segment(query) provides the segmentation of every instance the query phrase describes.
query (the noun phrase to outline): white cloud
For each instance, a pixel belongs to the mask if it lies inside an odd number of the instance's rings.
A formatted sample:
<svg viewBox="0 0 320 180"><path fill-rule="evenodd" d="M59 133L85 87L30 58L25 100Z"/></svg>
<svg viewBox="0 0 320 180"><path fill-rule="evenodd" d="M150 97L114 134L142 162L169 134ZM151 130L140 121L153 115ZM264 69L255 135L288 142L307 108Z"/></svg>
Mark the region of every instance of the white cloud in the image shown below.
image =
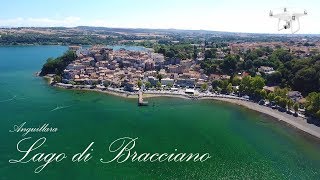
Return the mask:
<svg viewBox="0 0 320 180"><path fill-rule="evenodd" d="M41 18L20 18L22 17L11 19L0 19L0 26L17 27L29 27L33 26L40 27L53 27L60 26L71 27L76 26L80 24L80 18L78 17L69 16L61 19Z"/></svg>

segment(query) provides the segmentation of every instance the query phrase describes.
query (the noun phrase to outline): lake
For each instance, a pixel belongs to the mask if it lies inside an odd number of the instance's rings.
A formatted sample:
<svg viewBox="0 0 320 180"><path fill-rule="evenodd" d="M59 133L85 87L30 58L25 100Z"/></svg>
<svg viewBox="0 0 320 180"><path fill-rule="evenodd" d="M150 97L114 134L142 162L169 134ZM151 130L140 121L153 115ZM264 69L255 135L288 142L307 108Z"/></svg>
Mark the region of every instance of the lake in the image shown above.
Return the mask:
<svg viewBox="0 0 320 180"><path fill-rule="evenodd" d="M133 179L272 179L320 179L320 141L272 118L234 105L208 100L199 101L173 98L152 98L147 100L154 106L144 107L137 107L137 99L127 99L99 93L58 89L47 85L44 79L34 76L35 72L39 71L47 58L61 56L68 48L63 46L22 46L20 47L0 47L0 112L1 116L0 125L1 145L0 152L0 179ZM57 133L29 133L27 137L32 137L28 144L43 136L47 138L47 142L36 151L39 152L65 152L68 156L82 151L93 141L92 160L85 163L74 163L67 159L58 163L51 163L38 174L34 173L35 168L43 163L10 164L8 160L21 158L23 154L16 150L17 142L24 138L20 133L9 132L13 127L24 122L29 127L35 127L47 123L59 129ZM162 153L182 152L193 153L209 153L212 157L204 162L184 162L180 163L172 162L133 162L102 164L99 159L112 159L115 155L108 151L110 143L121 137L139 138L136 143L135 151L139 152Z"/></svg>

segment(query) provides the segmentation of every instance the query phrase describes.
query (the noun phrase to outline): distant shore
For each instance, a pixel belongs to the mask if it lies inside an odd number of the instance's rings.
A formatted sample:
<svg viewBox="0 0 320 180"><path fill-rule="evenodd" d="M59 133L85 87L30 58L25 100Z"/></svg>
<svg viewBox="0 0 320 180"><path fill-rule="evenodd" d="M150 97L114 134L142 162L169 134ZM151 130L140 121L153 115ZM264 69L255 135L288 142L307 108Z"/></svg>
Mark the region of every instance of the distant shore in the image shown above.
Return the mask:
<svg viewBox="0 0 320 180"><path fill-rule="evenodd" d="M225 102L241 106L247 108L251 110L265 114L277 119L278 120L286 123L302 131L320 139L320 127L308 123L306 119L301 117L297 117L287 114L284 112L280 112L271 108L264 106L258 104L253 102L236 97L231 97L223 95L207 96L195 96L184 94L171 93L171 94L160 92L162 91L156 92L147 92L149 91L143 93L143 98L167 97L203 100L213 100ZM102 90L98 89L82 88L70 88L70 90L78 90L91 91L108 94L121 97L133 99L138 98L138 94L124 91L117 91L108 89ZM51 84L53 79L50 77L44 76L48 80L48 84ZM55 87L63 88L56 85L52 85ZM68 89L67 87L63 89Z"/></svg>

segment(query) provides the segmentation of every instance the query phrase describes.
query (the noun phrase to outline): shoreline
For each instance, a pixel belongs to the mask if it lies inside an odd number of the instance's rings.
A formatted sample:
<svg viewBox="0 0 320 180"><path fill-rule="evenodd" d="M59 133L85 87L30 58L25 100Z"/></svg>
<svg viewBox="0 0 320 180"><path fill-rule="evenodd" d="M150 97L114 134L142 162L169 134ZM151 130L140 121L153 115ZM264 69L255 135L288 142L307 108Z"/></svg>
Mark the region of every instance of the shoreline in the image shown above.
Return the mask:
<svg viewBox="0 0 320 180"><path fill-rule="evenodd" d="M219 95L215 96L194 96L178 94L169 94L158 92L159 93L143 92L143 98L145 99L149 98L164 97L180 98L187 99L208 100L212 100L229 103L235 105L241 106L250 110L267 115L276 119L281 122L283 122L299 130L317 138L320 139L320 127L314 125L307 122L307 119L300 117L295 117L284 112L280 112L277 110L264 106L260 105L256 103L238 98L230 98L227 96L223 96ZM67 88L56 85L51 85L53 78L49 77L43 77L48 79L48 84L52 86L57 88L61 88L69 90L78 90L89 91L107 94L130 99L138 98L138 94L123 91L123 92L108 89L104 90L99 89L79 88Z"/></svg>
<svg viewBox="0 0 320 180"><path fill-rule="evenodd" d="M319 139L320 141L320 127L314 125L307 122L307 119L300 117L295 117L284 112L280 112L277 110L264 106L258 104L253 102L234 99L223 98L217 97L214 97L210 98L201 98L204 99L213 100L230 103L231 104L241 106L256 112L264 114L268 116L272 117L281 122L283 122L290 126L310 135Z"/></svg>

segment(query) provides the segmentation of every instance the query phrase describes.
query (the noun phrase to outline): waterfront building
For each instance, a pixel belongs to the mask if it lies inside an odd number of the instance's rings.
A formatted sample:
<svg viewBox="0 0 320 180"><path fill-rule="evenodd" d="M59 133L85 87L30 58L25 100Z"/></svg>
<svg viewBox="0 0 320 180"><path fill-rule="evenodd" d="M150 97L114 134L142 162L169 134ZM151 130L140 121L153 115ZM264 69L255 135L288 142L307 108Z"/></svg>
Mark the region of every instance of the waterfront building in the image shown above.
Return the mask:
<svg viewBox="0 0 320 180"><path fill-rule="evenodd" d="M180 87L190 87L188 88L193 87L195 86L195 79L191 78L192 79L177 79L176 83L175 84Z"/></svg>
<svg viewBox="0 0 320 180"><path fill-rule="evenodd" d="M174 79L166 78L165 78L161 80L161 84L166 86L169 85L174 85Z"/></svg>
<svg viewBox="0 0 320 180"><path fill-rule="evenodd" d="M187 89L186 88L185 93L188 94L194 95L195 94L195 90L193 89Z"/></svg>
<svg viewBox="0 0 320 180"><path fill-rule="evenodd" d="M147 80L149 82L150 82L152 86L156 86L156 85L158 81L159 80L152 76L149 76Z"/></svg>

